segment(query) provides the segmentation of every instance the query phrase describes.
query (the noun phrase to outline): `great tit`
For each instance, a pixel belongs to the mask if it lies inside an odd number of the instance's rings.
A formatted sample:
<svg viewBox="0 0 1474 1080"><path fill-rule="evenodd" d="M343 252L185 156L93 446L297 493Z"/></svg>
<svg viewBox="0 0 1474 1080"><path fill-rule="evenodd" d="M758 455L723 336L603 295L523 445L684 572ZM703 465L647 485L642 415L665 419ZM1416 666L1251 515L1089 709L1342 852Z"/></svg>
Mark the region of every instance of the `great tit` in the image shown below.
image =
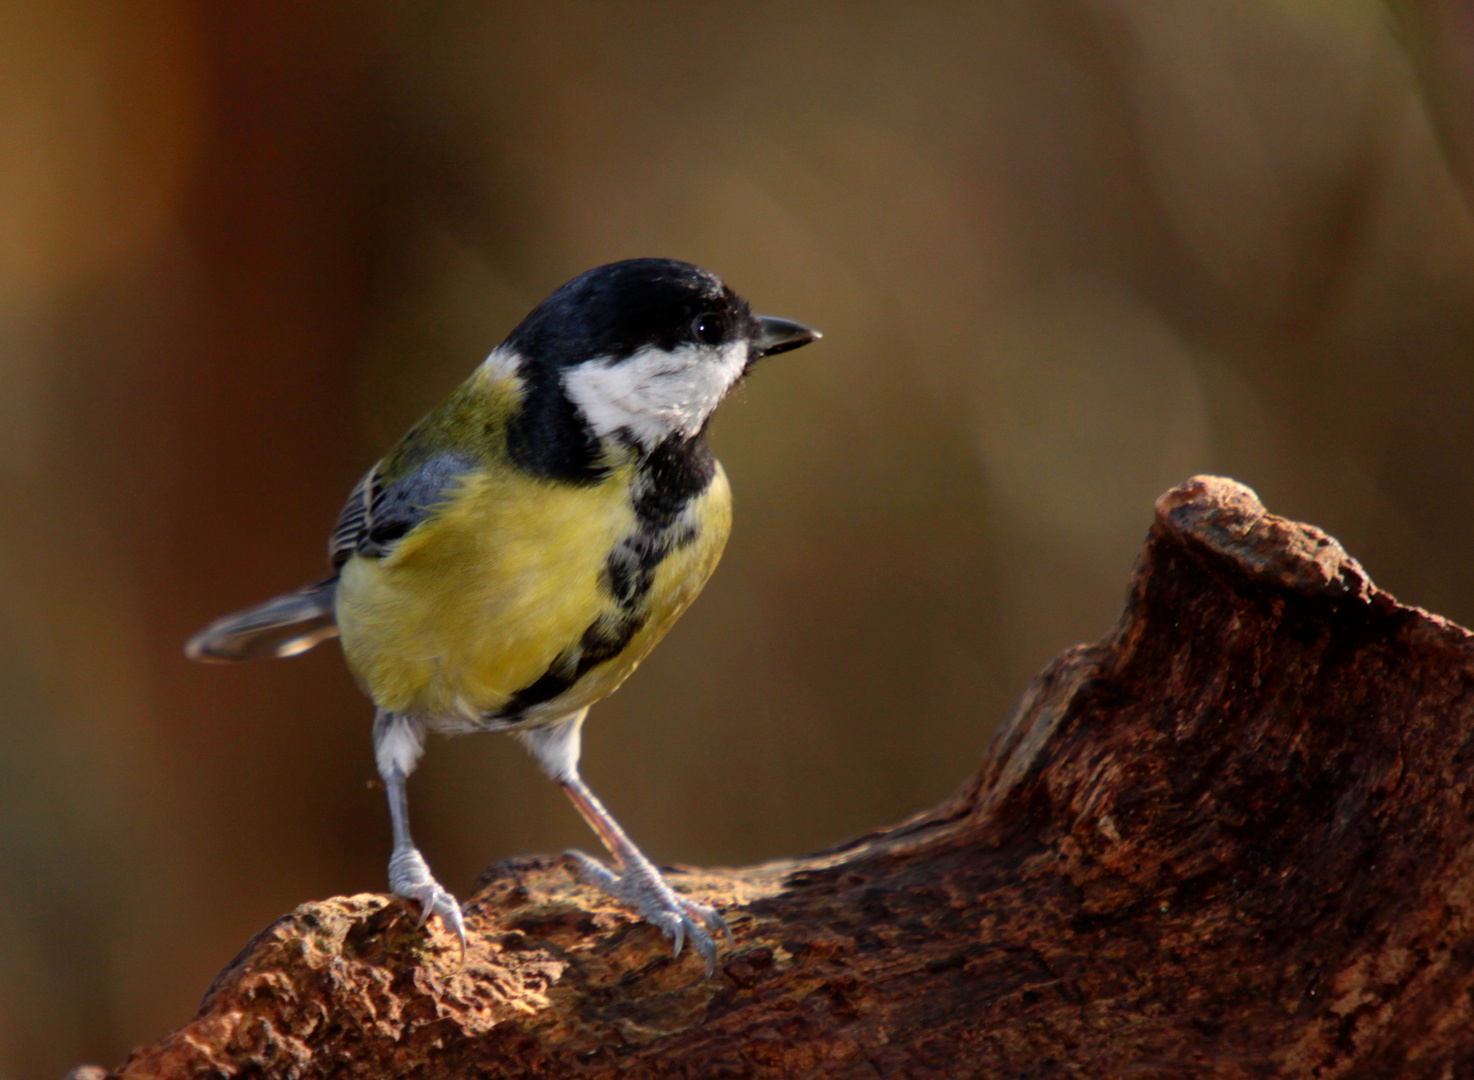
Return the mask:
<svg viewBox="0 0 1474 1080"><path fill-rule="evenodd" d="M330 577L218 620L188 641L186 655L207 662L296 655L337 634L351 670L376 707L373 736L377 768L386 786L393 829L389 889L421 905L420 925L434 913L467 944L460 905L431 873L409 832L406 781L422 756L426 732L511 731L564 790L613 856L613 866L571 851L584 878L632 906L673 940L676 955L688 938L713 972L717 932L731 933L716 910L675 892L579 777L580 731L589 707L621 685L702 589L721 556L731 522L729 482L703 437L714 410L756 361L814 342L821 334L794 321L752 314L747 303L713 274L684 262L644 257L601 266L570 280L535 308L448 399L418 423L353 487L329 540Z"/></svg>

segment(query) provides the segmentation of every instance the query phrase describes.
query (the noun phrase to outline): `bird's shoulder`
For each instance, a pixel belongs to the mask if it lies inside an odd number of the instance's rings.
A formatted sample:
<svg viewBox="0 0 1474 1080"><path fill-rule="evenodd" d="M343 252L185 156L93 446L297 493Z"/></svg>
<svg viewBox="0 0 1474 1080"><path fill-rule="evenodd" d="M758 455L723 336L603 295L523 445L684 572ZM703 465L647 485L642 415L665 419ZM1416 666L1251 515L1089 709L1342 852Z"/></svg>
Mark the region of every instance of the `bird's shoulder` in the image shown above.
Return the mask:
<svg viewBox="0 0 1474 1080"><path fill-rule="evenodd" d="M436 408L414 425L353 487L340 512L329 541L329 561L336 570L354 554L385 557L405 534L433 514L467 475L480 470L513 467L507 449L509 427L521 409L521 387L513 373L490 363L484 364Z"/></svg>

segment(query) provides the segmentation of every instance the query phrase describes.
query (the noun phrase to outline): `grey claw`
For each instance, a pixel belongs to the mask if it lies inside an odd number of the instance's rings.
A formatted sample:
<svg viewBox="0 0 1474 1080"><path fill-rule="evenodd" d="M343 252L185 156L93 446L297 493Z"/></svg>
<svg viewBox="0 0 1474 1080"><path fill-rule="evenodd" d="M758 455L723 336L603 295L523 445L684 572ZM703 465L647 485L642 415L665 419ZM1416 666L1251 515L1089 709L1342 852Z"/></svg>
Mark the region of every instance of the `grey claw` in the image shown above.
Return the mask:
<svg viewBox="0 0 1474 1080"><path fill-rule="evenodd" d="M459 904L452 895L442 889L441 893L445 904L438 900L435 906L435 912L440 915L447 927L457 935L460 953L459 957L460 963L464 966L467 950L467 938L462 911ZM422 924L425 918L422 912Z"/></svg>
<svg viewBox="0 0 1474 1080"><path fill-rule="evenodd" d="M420 904L420 914L416 926L422 928L432 914L439 915L447 929L455 933L459 942L461 963L465 962L467 939L462 911L454 896L442 887L429 871L428 866L418 850L411 848L393 853L389 866L389 882L392 893Z"/></svg>
<svg viewBox="0 0 1474 1080"><path fill-rule="evenodd" d="M617 896L621 895L616 891L618 881L616 875L600 861L576 849L565 850L565 856L574 860L578 867L581 880L586 884L598 888Z"/></svg>
<svg viewBox="0 0 1474 1080"><path fill-rule="evenodd" d="M711 932L721 930L730 944L735 940L725 920L712 908L676 893L653 866L643 862L615 872L601 862L577 850L564 853L574 860L585 883L600 888L632 907L673 942L672 956L679 957L687 941L703 959L708 978L716 972L717 946Z"/></svg>
<svg viewBox="0 0 1474 1080"><path fill-rule="evenodd" d="M693 937L693 946L703 958L705 965L705 973L708 978L714 977L717 960L717 949L714 940L709 936L703 934L701 938Z"/></svg>
<svg viewBox="0 0 1474 1080"><path fill-rule="evenodd" d="M699 915L707 930L714 934L720 932L725 938L729 945L735 945L735 940L732 930L724 918L713 907L682 898L684 904L689 911Z"/></svg>

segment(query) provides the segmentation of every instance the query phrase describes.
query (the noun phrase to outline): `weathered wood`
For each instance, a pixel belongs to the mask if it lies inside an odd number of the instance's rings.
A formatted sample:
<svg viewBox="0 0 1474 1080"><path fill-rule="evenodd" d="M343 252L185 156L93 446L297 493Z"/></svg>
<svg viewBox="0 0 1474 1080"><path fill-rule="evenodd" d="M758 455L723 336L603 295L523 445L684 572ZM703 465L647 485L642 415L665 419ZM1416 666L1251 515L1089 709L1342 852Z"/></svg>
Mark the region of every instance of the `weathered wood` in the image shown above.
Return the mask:
<svg viewBox="0 0 1474 1080"><path fill-rule="evenodd" d="M1474 1074L1474 803L1474 641L1467 631L1380 593L1334 540L1316 529L1267 515L1251 491L1230 481L1199 477L1163 496L1119 625L1102 643L1065 652L1031 686L973 780L945 804L914 820L813 857L738 870L678 873L678 885L725 908L737 937L712 981L690 955L673 961L661 936L574 879L561 858L522 859L493 868L467 910L472 947L463 969L448 934L421 935L404 905L372 894L306 904L259 935L219 977L191 1024L131 1057L120 1076L591 1077L1448 1077Z"/></svg>

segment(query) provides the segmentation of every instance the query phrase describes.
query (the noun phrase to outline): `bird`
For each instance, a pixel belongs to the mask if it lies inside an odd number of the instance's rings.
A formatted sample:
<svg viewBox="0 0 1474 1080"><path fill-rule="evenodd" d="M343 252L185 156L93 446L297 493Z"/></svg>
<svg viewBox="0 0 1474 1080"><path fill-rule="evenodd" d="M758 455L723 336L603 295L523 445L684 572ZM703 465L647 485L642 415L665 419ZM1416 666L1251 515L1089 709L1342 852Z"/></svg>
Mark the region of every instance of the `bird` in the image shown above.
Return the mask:
<svg viewBox="0 0 1474 1080"><path fill-rule="evenodd" d="M675 891L580 777L581 730L590 707L620 687L700 592L720 560L731 526L731 487L705 436L714 411L756 363L820 339L818 330L785 318L754 315L748 303L714 274L689 263L665 258L634 258L595 267L566 282L533 309L449 397L417 423L354 485L329 536L327 578L212 622L186 643L190 659L222 662L297 655L337 635L350 670L375 707L372 735L376 766L387 793L393 837L388 873L390 892L419 905L419 927L436 915L467 951L462 907L434 876L410 832L406 781L424 754L427 733L507 732L519 738L546 775L559 784L608 851L610 863L570 850L581 877L635 910L672 940L675 957L688 940L714 974L718 935L733 936L719 911Z"/></svg>

